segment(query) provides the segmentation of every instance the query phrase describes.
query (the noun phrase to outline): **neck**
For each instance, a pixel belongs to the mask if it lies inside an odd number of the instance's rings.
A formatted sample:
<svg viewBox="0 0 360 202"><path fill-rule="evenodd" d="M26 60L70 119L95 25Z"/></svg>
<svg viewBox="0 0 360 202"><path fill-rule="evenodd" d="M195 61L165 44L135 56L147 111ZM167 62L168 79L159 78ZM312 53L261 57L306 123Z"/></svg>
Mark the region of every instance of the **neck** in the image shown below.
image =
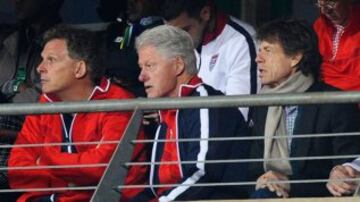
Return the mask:
<svg viewBox="0 0 360 202"><path fill-rule="evenodd" d="M216 27L216 20L217 16L216 12L211 11L213 12L211 12L210 20L207 26L207 31L211 33L215 31Z"/></svg>
<svg viewBox="0 0 360 202"><path fill-rule="evenodd" d="M349 23L351 12L351 4L349 3L344 3L343 6L342 4L338 10L338 19L331 21L336 25L345 26Z"/></svg>
<svg viewBox="0 0 360 202"><path fill-rule="evenodd" d="M177 79L177 83L176 90L177 88L176 92L170 97L179 97L180 86L183 85L188 84L193 77L193 76L186 73L183 73L185 74L179 76Z"/></svg>
<svg viewBox="0 0 360 202"><path fill-rule="evenodd" d="M80 85L73 86L68 90L70 91L66 91L59 93L57 93L57 96L63 101L84 101L88 100L92 92L93 92L94 86L92 83L85 83L85 82Z"/></svg>

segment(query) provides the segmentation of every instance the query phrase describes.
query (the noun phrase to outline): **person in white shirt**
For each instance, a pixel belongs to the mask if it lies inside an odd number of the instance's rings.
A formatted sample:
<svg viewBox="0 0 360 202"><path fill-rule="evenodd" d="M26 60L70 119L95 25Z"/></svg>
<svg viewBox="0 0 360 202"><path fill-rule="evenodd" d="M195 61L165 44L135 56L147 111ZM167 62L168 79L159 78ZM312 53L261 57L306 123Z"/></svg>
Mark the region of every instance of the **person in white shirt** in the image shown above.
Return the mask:
<svg viewBox="0 0 360 202"><path fill-rule="evenodd" d="M231 16L225 14L216 8L212 0L164 0L163 7L162 16L167 24L180 28L188 32L192 38L193 42L198 54L198 75L203 81L226 95L245 95L258 93L259 88L259 81L257 73L257 66L255 61L256 55L256 49L254 40L255 32L251 26ZM248 108L239 108L245 118L248 119Z"/></svg>

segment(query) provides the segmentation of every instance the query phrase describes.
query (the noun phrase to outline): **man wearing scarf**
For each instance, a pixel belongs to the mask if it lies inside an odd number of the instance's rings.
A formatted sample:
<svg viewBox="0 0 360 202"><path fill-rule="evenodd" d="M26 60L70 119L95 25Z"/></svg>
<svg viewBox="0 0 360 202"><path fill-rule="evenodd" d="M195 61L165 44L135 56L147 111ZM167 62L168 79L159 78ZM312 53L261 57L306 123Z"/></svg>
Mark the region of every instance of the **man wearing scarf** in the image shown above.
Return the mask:
<svg viewBox="0 0 360 202"><path fill-rule="evenodd" d="M340 105L332 104L312 104L310 105L268 106L255 108L252 120L253 125L252 136L265 136L264 140L253 140L251 147L251 158L264 158L264 163L254 163L249 166L251 180L258 181L252 193L252 198L291 197L303 197L326 196L330 195L326 188L325 183L296 183L290 184L289 180L327 179L330 171L334 165L344 163L348 159L292 160L288 158L305 157L359 154L359 136L344 136L296 138L296 135L302 135L351 132L357 130L356 122L358 119L355 105L345 104ZM259 49L256 61L258 65L262 87L259 93L266 94L276 94L317 92L337 90L316 80L321 61L316 34L309 25L300 21L290 20L271 22L261 27L258 33Z"/></svg>

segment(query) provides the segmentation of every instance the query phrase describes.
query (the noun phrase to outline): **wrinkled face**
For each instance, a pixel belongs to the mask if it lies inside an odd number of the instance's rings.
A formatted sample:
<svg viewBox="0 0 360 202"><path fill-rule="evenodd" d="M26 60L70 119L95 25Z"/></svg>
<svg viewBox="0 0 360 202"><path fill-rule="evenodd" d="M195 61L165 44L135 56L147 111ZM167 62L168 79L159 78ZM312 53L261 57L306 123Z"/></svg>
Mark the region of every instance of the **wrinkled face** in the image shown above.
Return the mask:
<svg viewBox="0 0 360 202"><path fill-rule="evenodd" d="M202 19L196 19L191 17L185 12L183 12L177 17L173 19L166 22L166 23L170 25L175 26L189 33L189 34L192 38L194 45L195 49L196 48L201 44L203 40L203 36L207 25L206 21Z"/></svg>
<svg viewBox="0 0 360 202"><path fill-rule="evenodd" d="M347 8L346 8L348 3L346 1L342 0L318 0L316 5L318 6L322 14L323 14L331 21L335 24L342 24L343 21L347 19L346 18L348 14Z"/></svg>
<svg viewBox="0 0 360 202"><path fill-rule="evenodd" d="M174 59L169 59L160 54L155 48L149 45L141 47L138 51L139 60L138 61L141 71L139 77L139 81L143 82L147 96L147 97L151 98L164 97L177 97L178 88L177 85L177 75L175 66Z"/></svg>
<svg viewBox="0 0 360 202"><path fill-rule="evenodd" d="M274 87L287 80L290 76L296 72L296 66L298 62L296 58L286 55L280 43L270 43L265 41L261 41L259 47L258 53L256 59L258 66L259 74L261 81L261 85L269 85L270 87Z"/></svg>
<svg viewBox="0 0 360 202"><path fill-rule="evenodd" d="M41 83L43 93L52 93L56 94L61 97L61 94L71 91L72 86L76 80L75 75L76 68L80 60L75 60L69 57L66 41L59 39L55 39L48 42L45 46L41 54L42 61L36 70L40 73Z"/></svg>

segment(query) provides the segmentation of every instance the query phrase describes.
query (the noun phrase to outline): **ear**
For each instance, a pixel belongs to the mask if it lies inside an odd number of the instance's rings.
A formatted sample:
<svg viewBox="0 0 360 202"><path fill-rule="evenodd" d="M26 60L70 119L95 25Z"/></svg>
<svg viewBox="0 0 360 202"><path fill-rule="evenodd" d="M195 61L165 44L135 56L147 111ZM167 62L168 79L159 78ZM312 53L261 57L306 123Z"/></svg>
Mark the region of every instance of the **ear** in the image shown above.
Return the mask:
<svg viewBox="0 0 360 202"><path fill-rule="evenodd" d="M211 8L208 4L207 6L203 7L200 12L200 19L205 22L206 22L210 21L211 15Z"/></svg>
<svg viewBox="0 0 360 202"><path fill-rule="evenodd" d="M297 53L291 57L291 65L293 68L297 68L297 67L299 63L303 57L303 53L299 53L301 52Z"/></svg>
<svg viewBox="0 0 360 202"><path fill-rule="evenodd" d="M175 65L176 70L175 68L176 74L177 76L181 75L185 70L185 64L184 59L180 57L176 57L174 61Z"/></svg>
<svg viewBox="0 0 360 202"><path fill-rule="evenodd" d="M87 74L87 67L85 61L81 60L77 62L74 73L75 74L75 78L80 79L86 76Z"/></svg>

